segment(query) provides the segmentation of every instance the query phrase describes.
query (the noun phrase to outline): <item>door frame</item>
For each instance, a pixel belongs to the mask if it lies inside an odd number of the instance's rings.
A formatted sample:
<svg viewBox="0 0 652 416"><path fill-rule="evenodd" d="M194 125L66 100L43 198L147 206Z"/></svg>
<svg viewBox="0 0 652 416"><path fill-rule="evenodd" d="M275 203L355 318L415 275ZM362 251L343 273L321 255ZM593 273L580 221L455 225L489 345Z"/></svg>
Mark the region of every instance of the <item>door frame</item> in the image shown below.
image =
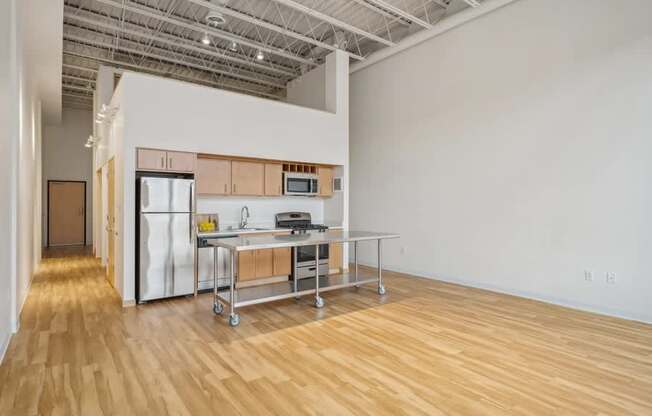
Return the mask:
<svg viewBox="0 0 652 416"><path fill-rule="evenodd" d="M59 180L49 179L47 182L47 216L46 239L46 247L50 247L50 207L50 183L53 182L78 183L83 183L84 187L84 199L83 203L84 209L83 208L84 217L83 215L84 235L84 247L87 243L86 233L87 233L86 227L87 228L86 220L87 212L87 181L71 180Z"/></svg>

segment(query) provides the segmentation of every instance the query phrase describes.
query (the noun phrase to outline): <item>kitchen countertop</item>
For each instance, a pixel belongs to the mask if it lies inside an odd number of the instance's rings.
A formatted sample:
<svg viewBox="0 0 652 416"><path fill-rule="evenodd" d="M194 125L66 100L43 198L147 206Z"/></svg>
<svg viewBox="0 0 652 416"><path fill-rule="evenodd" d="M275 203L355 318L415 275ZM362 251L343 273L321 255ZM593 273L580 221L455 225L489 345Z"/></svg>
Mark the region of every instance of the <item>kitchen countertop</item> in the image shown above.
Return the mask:
<svg viewBox="0 0 652 416"><path fill-rule="evenodd" d="M276 233L289 232L290 230L286 228L254 228L250 229L224 229L216 231L204 232L198 231L196 235L200 238L214 238L227 236L240 235L251 235L269 233ZM342 230L344 226L338 225L327 225L330 230Z"/></svg>
<svg viewBox="0 0 652 416"><path fill-rule="evenodd" d="M235 251L245 251L261 249L290 247L349 242L399 238L399 234L361 231L344 231L330 230L325 232L315 232L303 234L269 235L246 235L225 239L216 238L208 240L207 244Z"/></svg>
<svg viewBox="0 0 652 416"><path fill-rule="evenodd" d="M267 233L286 232L290 232L290 230L286 228L260 228L256 229L224 229L216 231L204 232L197 231L197 236L201 238L221 237L226 236L240 235L261 234Z"/></svg>

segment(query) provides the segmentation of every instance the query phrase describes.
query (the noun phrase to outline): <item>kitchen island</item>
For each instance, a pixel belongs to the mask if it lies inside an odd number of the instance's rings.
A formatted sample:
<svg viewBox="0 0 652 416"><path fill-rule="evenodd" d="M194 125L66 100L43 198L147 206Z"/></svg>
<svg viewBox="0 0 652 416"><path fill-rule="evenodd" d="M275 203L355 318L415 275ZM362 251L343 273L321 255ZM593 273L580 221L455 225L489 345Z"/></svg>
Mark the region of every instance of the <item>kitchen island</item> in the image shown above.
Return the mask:
<svg viewBox="0 0 652 416"><path fill-rule="evenodd" d="M379 295L387 293L382 281L382 240L386 239L399 238L397 234L361 231L341 231L329 230L325 232L316 232L300 234L255 236L255 234L223 239L208 239L207 244L228 250L230 254L230 265L235 264L236 256L239 252L254 250L316 245L316 264L319 264L319 246L323 244L342 243L354 243L354 271L335 275L319 276L319 270L315 267L315 277L308 279L295 279L289 282L282 282L247 288L236 288L236 276L233 266L230 267L229 290L219 290L217 283L218 273L216 269L215 276L213 311L217 314L223 313L224 305L229 306L229 325L238 326L240 318L236 311L238 307L315 294L314 306L320 308L324 306L324 300L320 297L321 292L372 283L376 283ZM376 241L378 253L377 264L377 272L374 276L367 273L361 274L358 269L358 257L357 253L358 243L364 241Z"/></svg>

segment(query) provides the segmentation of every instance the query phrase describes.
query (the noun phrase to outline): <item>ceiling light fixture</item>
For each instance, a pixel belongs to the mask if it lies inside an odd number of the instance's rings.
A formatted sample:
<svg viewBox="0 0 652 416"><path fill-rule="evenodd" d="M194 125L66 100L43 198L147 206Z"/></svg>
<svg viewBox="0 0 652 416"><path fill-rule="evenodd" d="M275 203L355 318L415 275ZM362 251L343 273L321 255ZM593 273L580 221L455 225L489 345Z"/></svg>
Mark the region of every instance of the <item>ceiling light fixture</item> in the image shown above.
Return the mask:
<svg viewBox="0 0 652 416"><path fill-rule="evenodd" d="M470 6L474 8L480 6L480 3L476 0L464 0L464 2L468 4Z"/></svg>
<svg viewBox="0 0 652 416"><path fill-rule="evenodd" d="M264 56L263 52L259 50L257 53L256 58L258 60L263 60L265 56Z"/></svg>
<svg viewBox="0 0 652 416"><path fill-rule="evenodd" d="M232 51L237 51L238 45L235 41L234 41L230 43L229 49Z"/></svg>
<svg viewBox="0 0 652 416"><path fill-rule="evenodd" d="M216 27L220 26L226 23L226 20L223 14L217 11L212 10L210 11L209 11L205 18L206 21L209 26Z"/></svg>
<svg viewBox="0 0 652 416"><path fill-rule="evenodd" d="M202 36L201 42L205 45L210 45L211 41L207 33L204 33L203 38Z"/></svg>

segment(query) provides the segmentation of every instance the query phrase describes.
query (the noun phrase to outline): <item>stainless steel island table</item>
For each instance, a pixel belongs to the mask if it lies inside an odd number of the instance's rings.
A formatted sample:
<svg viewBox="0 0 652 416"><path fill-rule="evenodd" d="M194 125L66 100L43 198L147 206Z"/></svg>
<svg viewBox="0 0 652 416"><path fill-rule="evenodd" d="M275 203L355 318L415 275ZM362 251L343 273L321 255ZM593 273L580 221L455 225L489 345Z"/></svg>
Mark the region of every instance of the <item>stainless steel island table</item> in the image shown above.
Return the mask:
<svg viewBox="0 0 652 416"><path fill-rule="evenodd" d="M376 283L379 295L384 295L386 291L382 279L382 240L387 239L398 238L400 235L379 232L330 230L326 232L316 232L301 234L255 236L257 235L243 235L238 237L225 239L208 239L207 244L229 250L231 263L229 289L220 291L215 283L213 309L214 313L221 314L225 305L229 305L229 324L234 327L239 324L240 318L236 311L238 307L315 294L314 304L318 308L324 307L324 300L320 297L321 292L371 283ZM253 250L315 245L316 264L319 264L319 245L333 243L354 243L354 269L352 273L348 272L334 275L319 276L319 268L315 267L315 278L275 283L253 287L237 288L235 284L236 276L234 268L237 252ZM377 241L377 272L374 276L368 273L359 274L357 248L360 241ZM217 281L217 269L214 275Z"/></svg>

